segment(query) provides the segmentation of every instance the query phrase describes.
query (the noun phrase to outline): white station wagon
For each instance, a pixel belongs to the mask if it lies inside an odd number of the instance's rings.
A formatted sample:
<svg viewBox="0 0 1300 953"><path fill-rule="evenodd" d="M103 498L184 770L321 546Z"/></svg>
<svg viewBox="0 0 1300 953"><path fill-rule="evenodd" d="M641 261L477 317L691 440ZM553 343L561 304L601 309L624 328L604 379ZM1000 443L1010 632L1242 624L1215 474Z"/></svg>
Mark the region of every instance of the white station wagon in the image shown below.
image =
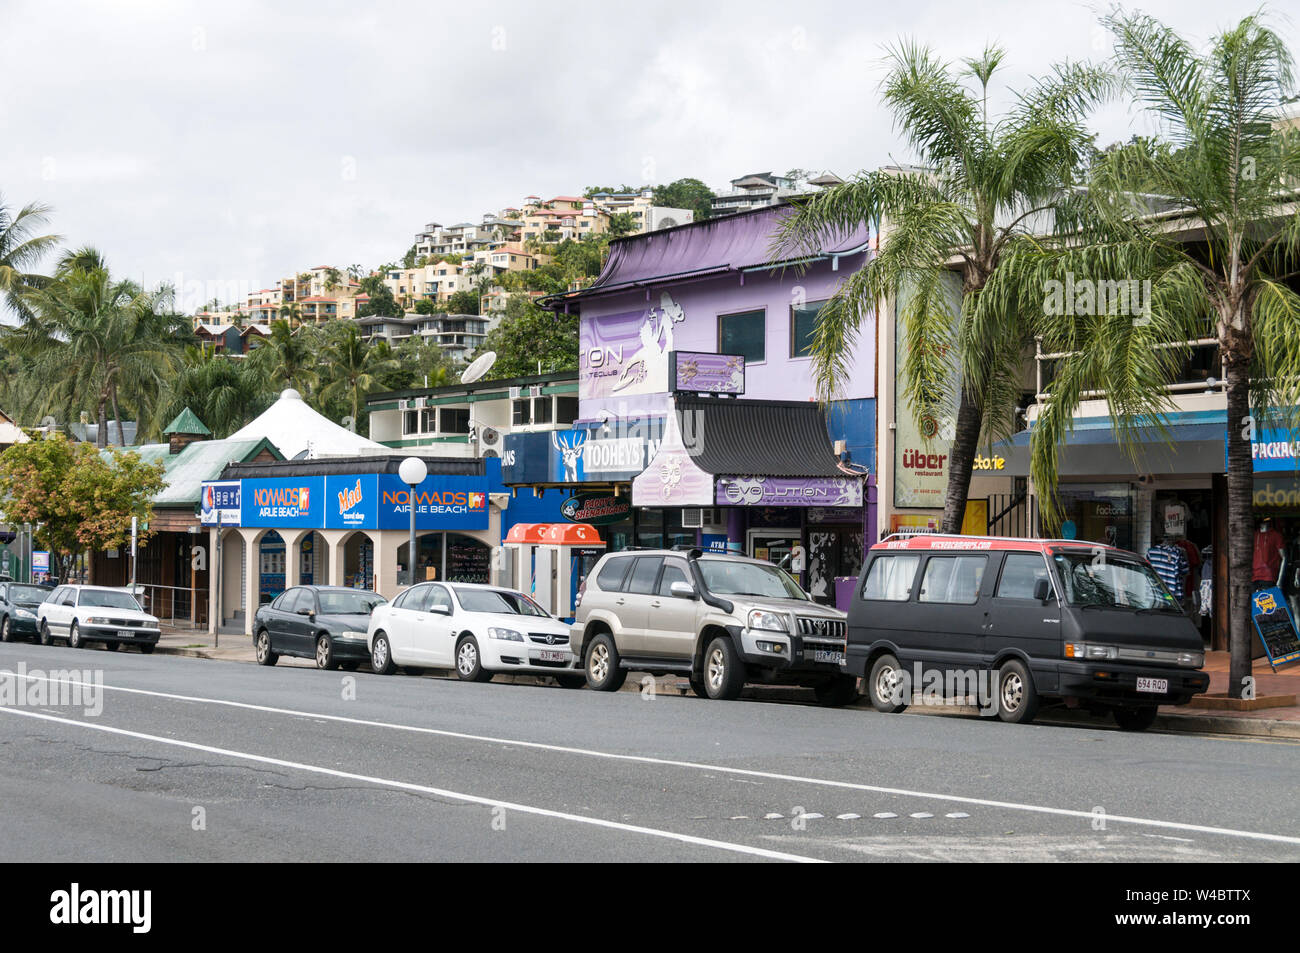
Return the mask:
<svg viewBox="0 0 1300 953"><path fill-rule="evenodd" d="M143 654L151 654L160 638L159 620L143 610L135 596L125 589L83 585L62 585L51 591L38 609L36 623L42 645L52 645L56 639L65 639L71 648L85 648L89 642L102 642L111 651L123 644L137 645Z"/></svg>
<svg viewBox="0 0 1300 953"><path fill-rule="evenodd" d="M406 590L388 604L376 607L371 615L367 635L373 671L390 675L400 666L415 668L455 669L462 680L489 681L495 672L554 676L563 687L577 688L585 684L585 675L569 649L568 625L551 616L527 595L512 589L469 583L421 583Z"/></svg>

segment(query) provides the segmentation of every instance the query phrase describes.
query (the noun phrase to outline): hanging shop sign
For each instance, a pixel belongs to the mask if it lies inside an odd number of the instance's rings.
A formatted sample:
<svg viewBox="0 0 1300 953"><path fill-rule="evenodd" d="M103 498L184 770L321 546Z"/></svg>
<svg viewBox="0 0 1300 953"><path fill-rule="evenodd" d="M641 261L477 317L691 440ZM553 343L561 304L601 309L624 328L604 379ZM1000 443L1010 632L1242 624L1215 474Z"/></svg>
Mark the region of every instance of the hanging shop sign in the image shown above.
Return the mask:
<svg viewBox="0 0 1300 953"><path fill-rule="evenodd" d="M678 351L672 353L670 363L669 389L674 392L701 393L715 393L741 395L745 393L745 361L742 355Z"/></svg>
<svg viewBox="0 0 1300 953"><path fill-rule="evenodd" d="M719 505L744 506L856 507L862 506L862 479L853 477L828 477L794 478L721 476L717 478L715 502Z"/></svg>
<svg viewBox="0 0 1300 953"><path fill-rule="evenodd" d="M239 481L220 481L203 484L201 496L201 524L206 525L216 525L219 521L222 525L233 526L240 524L241 514L241 487Z"/></svg>
<svg viewBox="0 0 1300 953"><path fill-rule="evenodd" d="M561 507L561 515L570 522L598 525L616 523L631 517L631 500L625 496L618 497L606 494L578 494L564 501Z"/></svg>

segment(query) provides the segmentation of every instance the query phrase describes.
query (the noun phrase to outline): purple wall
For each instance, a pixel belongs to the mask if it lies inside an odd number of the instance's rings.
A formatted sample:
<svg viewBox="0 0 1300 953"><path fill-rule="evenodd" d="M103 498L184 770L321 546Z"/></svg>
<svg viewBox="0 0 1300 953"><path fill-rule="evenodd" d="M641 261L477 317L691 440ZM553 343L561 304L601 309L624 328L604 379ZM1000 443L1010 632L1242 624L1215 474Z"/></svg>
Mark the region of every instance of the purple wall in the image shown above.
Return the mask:
<svg viewBox="0 0 1300 953"><path fill-rule="evenodd" d="M841 282L865 263L865 253L841 258L836 271L829 262L817 262L800 276L791 269L775 277L768 272L732 273L590 299L582 302L582 347L580 375L588 371L592 348L618 339L626 342L622 364L626 367L640 350L640 339L631 330L642 322L631 316L662 312L662 294L666 291L683 316L680 321L657 321L671 328L673 349L715 352L719 350L718 315L765 308L766 361L746 364L746 399L808 400L816 398L809 358L791 358L791 305L800 295L804 303L827 299ZM875 381L875 320L871 315L860 326L848 382L841 396L846 399L873 398ZM644 396L644 387L633 386L621 392L643 390L643 396L622 396L626 412L662 412L663 402ZM594 402L588 389L582 391L581 417L589 418L618 395L611 395ZM602 370L612 374L614 367L609 364Z"/></svg>

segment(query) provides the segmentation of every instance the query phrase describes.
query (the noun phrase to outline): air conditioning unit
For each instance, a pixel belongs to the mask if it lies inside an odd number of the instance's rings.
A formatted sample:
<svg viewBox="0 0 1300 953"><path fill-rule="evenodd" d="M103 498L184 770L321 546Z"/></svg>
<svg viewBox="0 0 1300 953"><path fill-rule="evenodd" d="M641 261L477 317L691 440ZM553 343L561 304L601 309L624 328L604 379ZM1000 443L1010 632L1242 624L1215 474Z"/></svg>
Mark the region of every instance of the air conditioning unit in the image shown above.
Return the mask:
<svg viewBox="0 0 1300 953"><path fill-rule="evenodd" d="M495 446L500 439L500 432L490 427L484 427L482 431L481 442L484 446L489 447Z"/></svg>
<svg viewBox="0 0 1300 953"><path fill-rule="evenodd" d="M516 400L520 398L521 392L521 388L518 386L511 386L509 389L509 398L512 400Z"/></svg>
<svg viewBox="0 0 1300 953"><path fill-rule="evenodd" d="M425 397L422 397L414 399L414 409L424 409L427 405L427 400Z"/></svg>
<svg viewBox="0 0 1300 953"><path fill-rule="evenodd" d="M717 509L711 508L685 508L682 512L682 527L689 529L700 529L708 525L712 525L719 522Z"/></svg>
<svg viewBox="0 0 1300 953"><path fill-rule="evenodd" d="M404 411L411 409L411 401L408 399L399 399L399 410Z"/></svg>

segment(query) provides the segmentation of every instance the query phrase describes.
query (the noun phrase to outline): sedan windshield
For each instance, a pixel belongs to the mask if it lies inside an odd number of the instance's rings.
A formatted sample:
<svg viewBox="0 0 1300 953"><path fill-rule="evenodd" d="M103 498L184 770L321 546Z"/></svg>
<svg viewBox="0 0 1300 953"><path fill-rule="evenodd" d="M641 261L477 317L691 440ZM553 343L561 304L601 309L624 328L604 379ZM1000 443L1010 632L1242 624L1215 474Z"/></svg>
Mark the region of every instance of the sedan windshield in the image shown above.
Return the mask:
<svg viewBox="0 0 1300 953"><path fill-rule="evenodd" d="M9 590L9 601L22 604L29 603L39 603L45 600L51 590L39 586L23 585L12 585Z"/></svg>
<svg viewBox="0 0 1300 953"><path fill-rule="evenodd" d="M1102 550L1098 553L1057 553L1053 558L1063 584L1067 603L1071 605L1181 612L1177 601L1164 586L1159 578L1149 566L1131 559L1118 558Z"/></svg>
<svg viewBox="0 0 1300 953"><path fill-rule="evenodd" d="M329 615L369 615L375 607L384 604L387 600L373 591L320 590L318 594L321 613Z"/></svg>
<svg viewBox="0 0 1300 953"><path fill-rule="evenodd" d="M702 559L697 562L708 589L715 594L795 599L807 601L808 597L790 575L780 568L769 564L744 562L719 559Z"/></svg>
<svg viewBox="0 0 1300 953"><path fill-rule="evenodd" d="M142 611L140 606L136 599L128 593L108 590L83 590L80 596L79 605L85 607L99 607Z"/></svg>
<svg viewBox="0 0 1300 953"><path fill-rule="evenodd" d="M550 617L545 611L528 597L520 593L505 590L477 589L453 587L463 609L472 612L497 613L544 617Z"/></svg>

